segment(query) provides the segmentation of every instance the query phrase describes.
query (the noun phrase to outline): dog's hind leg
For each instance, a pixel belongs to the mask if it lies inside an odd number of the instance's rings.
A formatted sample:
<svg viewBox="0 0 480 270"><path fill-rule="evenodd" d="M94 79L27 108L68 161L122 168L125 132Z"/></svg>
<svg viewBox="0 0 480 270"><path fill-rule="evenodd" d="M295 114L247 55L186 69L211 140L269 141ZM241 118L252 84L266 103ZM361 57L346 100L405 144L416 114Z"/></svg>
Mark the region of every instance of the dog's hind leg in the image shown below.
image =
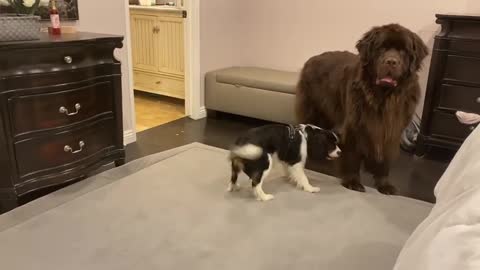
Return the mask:
<svg viewBox="0 0 480 270"><path fill-rule="evenodd" d="M298 187L308 192L312 193L316 193L320 191L320 187L315 187L310 184L308 179L304 171L304 166L303 162L298 162L288 168L290 177L295 183L296 181L297 187Z"/></svg>
<svg viewBox="0 0 480 270"><path fill-rule="evenodd" d="M262 186L264 181L268 176L270 172L272 165L272 158L269 154L264 157L267 158L266 168L261 172L259 172L253 175L252 180L252 185L254 194L259 201L267 201L271 200L275 197L274 196L270 194L266 194L263 190Z"/></svg>
<svg viewBox="0 0 480 270"><path fill-rule="evenodd" d="M243 165L242 161L239 159L234 158L231 162L231 177L229 185L227 189L227 191L231 192L235 191L239 189L239 186L237 182L239 173L241 172Z"/></svg>

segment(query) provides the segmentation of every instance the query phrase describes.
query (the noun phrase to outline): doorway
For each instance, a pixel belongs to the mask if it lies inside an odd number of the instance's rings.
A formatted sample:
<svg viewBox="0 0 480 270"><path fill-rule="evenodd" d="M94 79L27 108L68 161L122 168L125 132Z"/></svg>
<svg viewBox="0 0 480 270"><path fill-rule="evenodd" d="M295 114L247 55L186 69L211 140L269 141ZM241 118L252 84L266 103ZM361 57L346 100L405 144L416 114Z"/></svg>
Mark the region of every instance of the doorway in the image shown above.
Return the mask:
<svg viewBox="0 0 480 270"><path fill-rule="evenodd" d="M133 80L136 132L139 132L191 115L193 102L191 102L192 90L190 86L192 72L189 72L192 58L189 49L193 44L190 37L191 29L187 18L188 2L183 0L171 1L156 0L156 5L146 6L139 5L138 1L130 1L129 10L130 33L132 60L132 70Z"/></svg>

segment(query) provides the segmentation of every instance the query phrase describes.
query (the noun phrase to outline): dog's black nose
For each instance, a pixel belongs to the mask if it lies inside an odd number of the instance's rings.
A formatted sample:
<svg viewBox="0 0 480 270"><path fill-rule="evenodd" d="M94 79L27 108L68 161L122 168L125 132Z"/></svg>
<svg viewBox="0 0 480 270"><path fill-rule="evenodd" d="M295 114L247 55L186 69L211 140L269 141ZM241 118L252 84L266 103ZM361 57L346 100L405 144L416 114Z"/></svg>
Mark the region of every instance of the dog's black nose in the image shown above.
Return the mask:
<svg viewBox="0 0 480 270"><path fill-rule="evenodd" d="M391 57L385 59L385 64L386 64L393 67L397 66L399 62L398 59Z"/></svg>
<svg viewBox="0 0 480 270"><path fill-rule="evenodd" d="M337 153L339 158L340 156L341 158L341 155L342 151L340 150L339 149Z"/></svg>

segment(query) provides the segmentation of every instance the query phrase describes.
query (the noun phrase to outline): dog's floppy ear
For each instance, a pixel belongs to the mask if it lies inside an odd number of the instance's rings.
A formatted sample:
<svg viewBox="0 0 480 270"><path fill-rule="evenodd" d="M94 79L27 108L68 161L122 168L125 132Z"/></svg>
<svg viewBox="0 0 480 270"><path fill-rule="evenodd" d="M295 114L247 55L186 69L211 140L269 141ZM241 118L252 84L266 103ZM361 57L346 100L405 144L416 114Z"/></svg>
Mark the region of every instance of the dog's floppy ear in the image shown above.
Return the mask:
<svg viewBox="0 0 480 270"><path fill-rule="evenodd" d="M327 152L327 148L328 141L326 135L322 132L312 132L307 142L308 143L307 152L308 157L314 160L321 160L325 158L328 153Z"/></svg>
<svg viewBox="0 0 480 270"><path fill-rule="evenodd" d="M378 36L379 32L379 27L375 27L371 29L371 30L364 34L362 38L357 42L356 47L359 53L361 61L364 66L369 64L373 59L372 51L373 52L375 48L375 46L376 40Z"/></svg>
<svg viewBox="0 0 480 270"><path fill-rule="evenodd" d="M429 52L427 47L421 38L415 33L411 32L412 46L412 60L410 64L410 70L413 74L414 73L420 70L422 66L422 63L425 58L428 54Z"/></svg>

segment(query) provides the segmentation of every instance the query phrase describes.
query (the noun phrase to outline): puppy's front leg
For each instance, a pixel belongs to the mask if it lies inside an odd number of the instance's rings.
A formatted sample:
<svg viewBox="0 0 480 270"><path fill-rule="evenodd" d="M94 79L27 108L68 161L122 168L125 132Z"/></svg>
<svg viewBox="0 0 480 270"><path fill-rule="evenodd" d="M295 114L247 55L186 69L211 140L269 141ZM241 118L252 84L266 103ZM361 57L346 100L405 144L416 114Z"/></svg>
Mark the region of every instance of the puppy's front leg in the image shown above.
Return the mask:
<svg viewBox="0 0 480 270"><path fill-rule="evenodd" d="M301 162L298 163L293 165L288 168L289 174L291 179L297 183L297 187L301 188L306 191L311 193L315 193L320 191L320 187L315 187L310 184L308 179L304 171L304 164Z"/></svg>

